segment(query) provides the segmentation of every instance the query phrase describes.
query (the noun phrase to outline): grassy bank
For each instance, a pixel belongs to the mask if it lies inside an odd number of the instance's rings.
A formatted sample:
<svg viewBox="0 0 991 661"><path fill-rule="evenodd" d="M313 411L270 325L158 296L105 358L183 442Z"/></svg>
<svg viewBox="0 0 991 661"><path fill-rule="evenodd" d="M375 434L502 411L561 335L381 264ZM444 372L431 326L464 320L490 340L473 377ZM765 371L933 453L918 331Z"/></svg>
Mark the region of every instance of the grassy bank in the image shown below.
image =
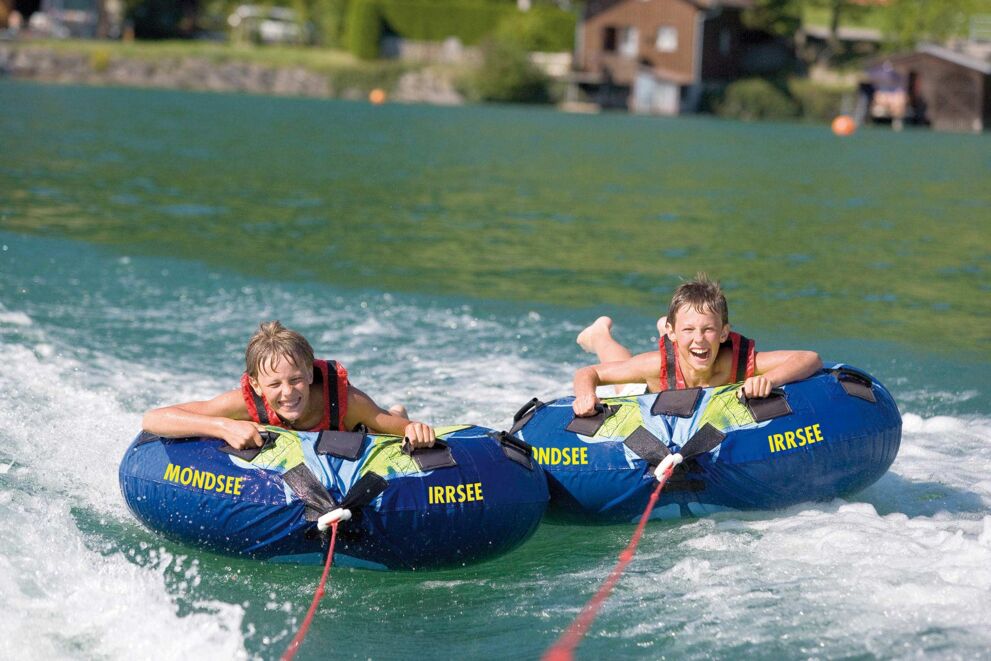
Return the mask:
<svg viewBox="0 0 991 661"><path fill-rule="evenodd" d="M427 65L391 60L362 61L344 50L326 48L282 46L261 46L200 41L134 41L130 42L81 40L34 40L16 43L19 49L44 49L68 55L80 55L88 59L92 68L98 71L114 60L128 60L150 62L182 61L195 59L218 65L237 63L261 66L273 69L302 69L325 77L334 89L350 89L366 91L379 87L390 91L404 73L424 69Z"/></svg>
<svg viewBox="0 0 991 661"><path fill-rule="evenodd" d="M117 57L152 61L165 59L198 58L217 63L236 62L247 62L276 67L301 67L315 71L330 72L352 69L372 71L397 66L394 62L375 61L367 62L359 60L344 50L310 47L237 45L219 42L181 40L163 41L104 41L67 39L63 40L36 40L18 43L22 47L42 47L66 53L101 54Z"/></svg>

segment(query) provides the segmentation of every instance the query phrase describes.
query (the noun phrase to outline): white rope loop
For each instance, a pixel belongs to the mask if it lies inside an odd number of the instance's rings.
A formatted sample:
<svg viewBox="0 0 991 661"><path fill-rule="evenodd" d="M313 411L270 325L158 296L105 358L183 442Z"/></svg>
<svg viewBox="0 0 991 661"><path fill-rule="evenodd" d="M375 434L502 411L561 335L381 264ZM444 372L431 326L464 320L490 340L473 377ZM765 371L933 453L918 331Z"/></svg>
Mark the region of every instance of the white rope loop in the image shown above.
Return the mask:
<svg viewBox="0 0 991 661"><path fill-rule="evenodd" d="M352 512L348 509L337 508L322 515L317 521L318 529L322 532L330 528L331 525L344 521L349 521L352 517Z"/></svg>
<svg viewBox="0 0 991 661"><path fill-rule="evenodd" d="M654 473L655 478L659 481L663 481L665 472L682 463L684 458L679 452L665 457L655 470Z"/></svg>

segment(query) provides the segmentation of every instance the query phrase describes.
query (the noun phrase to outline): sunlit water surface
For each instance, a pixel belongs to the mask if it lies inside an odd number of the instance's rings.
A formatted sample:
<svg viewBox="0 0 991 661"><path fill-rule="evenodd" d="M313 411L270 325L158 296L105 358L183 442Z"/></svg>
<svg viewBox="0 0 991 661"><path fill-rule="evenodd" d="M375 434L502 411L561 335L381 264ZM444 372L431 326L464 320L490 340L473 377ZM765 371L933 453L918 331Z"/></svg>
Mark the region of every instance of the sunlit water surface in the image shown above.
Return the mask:
<svg viewBox="0 0 991 661"><path fill-rule="evenodd" d="M678 280L706 268L726 283L735 324L765 348L804 346L873 371L892 390L905 419L901 453L885 478L848 500L648 526L636 557L580 650L583 658L690 658L987 657L991 637L991 402L988 390L991 142L985 137L871 131L840 142L820 127L561 115L544 111L495 108L445 109L145 91L80 89L0 83L0 469L0 658L273 658L282 652L309 603L320 570L229 559L163 540L140 526L123 505L117 482L118 461L147 407L213 395L237 383L245 340L262 319L277 318L307 334L320 354L345 362L355 383L383 403L405 402L415 416L440 424L468 422L504 429L522 402L565 395L574 369L588 360L573 343L576 332L602 310L615 316L617 333L638 351L651 348L654 320ZM457 570L405 574L336 569L299 658L535 658L555 639L609 570L633 528L544 525L524 547L493 562Z"/></svg>

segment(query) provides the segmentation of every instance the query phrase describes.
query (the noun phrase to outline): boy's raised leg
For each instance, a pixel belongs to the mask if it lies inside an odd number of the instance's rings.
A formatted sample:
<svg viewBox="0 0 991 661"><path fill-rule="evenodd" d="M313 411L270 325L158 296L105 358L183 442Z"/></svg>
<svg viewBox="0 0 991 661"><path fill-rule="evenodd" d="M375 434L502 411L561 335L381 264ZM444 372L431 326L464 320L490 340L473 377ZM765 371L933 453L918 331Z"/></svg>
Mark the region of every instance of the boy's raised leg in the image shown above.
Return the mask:
<svg viewBox="0 0 991 661"><path fill-rule="evenodd" d="M631 354L627 348L617 342L611 335L612 319L607 316L600 316L590 325L581 331L577 337L576 341L587 353L595 353L600 363L622 361L630 358Z"/></svg>

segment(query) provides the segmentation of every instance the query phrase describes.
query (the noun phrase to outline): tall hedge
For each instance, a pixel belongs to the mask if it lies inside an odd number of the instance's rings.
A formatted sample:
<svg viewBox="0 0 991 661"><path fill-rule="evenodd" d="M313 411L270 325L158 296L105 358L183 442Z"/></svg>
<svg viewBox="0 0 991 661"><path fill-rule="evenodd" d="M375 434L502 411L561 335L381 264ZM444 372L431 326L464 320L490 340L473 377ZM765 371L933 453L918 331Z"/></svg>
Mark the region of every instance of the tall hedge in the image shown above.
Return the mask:
<svg viewBox="0 0 991 661"><path fill-rule="evenodd" d="M350 50L359 58L370 59L377 57L382 34L386 27L403 38L421 41L440 41L449 37L457 37L464 45L476 45L504 22L519 20L520 13L513 5L475 0L351 0L347 22L348 42ZM540 33L531 40L537 44L553 46L553 50L570 50L574 35L575 17L571 13L551 8L542 8L527 20L531 31Z"/></svg>
<svg viewBox="0 0 991 661"><path fill-rule="evenodd" d="M346 23L347 41L350 51L357 57L363 59L374 59L378 57L379 51L379 44L383 30L382 19L376 0L351 0Z"/></svg>
<svg viewBox="0 0 991 661"><path fill-rule="evenodd" d="M545 5L539 5L526 12L512 11L503 17L496 30L495 36L505 42L519 44L525 51L557 52L573 51L577 19L576 14Z"/></svg>

